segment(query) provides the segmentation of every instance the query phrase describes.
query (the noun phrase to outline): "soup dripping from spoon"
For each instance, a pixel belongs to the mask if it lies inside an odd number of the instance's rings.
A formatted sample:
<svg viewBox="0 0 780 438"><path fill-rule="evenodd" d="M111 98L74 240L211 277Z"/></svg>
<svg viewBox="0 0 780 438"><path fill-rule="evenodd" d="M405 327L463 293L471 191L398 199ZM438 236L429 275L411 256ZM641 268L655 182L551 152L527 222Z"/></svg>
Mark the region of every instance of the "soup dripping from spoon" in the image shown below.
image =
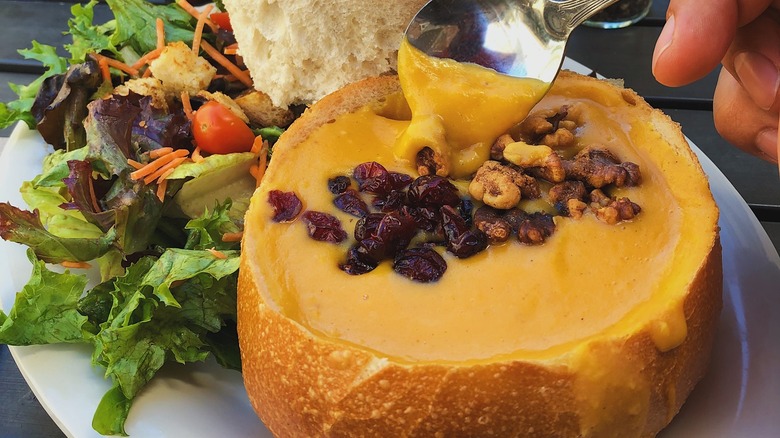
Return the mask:
<svg viewBox="0 0 780 438"><path fill-rule="evenodd" d="M437 58L448 58L456 61L476 64L513 77L537 79L545 83L552 83L562 66L566 42L573 29L595 13L618 0L432 0L423 7L412 20L405 33L406 38L411 45L427 55Z"/></svg>

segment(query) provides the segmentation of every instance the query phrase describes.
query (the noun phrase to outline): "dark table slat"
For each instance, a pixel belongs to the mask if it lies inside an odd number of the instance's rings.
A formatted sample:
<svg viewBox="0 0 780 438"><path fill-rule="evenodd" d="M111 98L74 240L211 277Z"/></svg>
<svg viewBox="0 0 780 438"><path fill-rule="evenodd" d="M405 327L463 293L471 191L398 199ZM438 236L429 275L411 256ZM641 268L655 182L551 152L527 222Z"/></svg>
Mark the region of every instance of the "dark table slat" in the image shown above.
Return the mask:
<svg viewBox="0 0 780 438"><path fill-rule="evenodd" d="M42 407L24 380L15 363L7 346L0 344L0 392L0 434L0 438L23 437L48 438L60 438L65 436L59 428Z"/></svg>

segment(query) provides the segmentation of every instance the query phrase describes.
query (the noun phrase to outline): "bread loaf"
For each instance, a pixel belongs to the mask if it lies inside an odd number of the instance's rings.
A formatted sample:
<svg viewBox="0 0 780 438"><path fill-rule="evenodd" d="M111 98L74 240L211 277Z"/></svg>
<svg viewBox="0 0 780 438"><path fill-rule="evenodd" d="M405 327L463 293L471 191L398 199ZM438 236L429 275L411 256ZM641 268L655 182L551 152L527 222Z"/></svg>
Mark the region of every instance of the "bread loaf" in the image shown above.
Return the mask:
<svg viewBox="0 0 780 438"><path fill-rule="evenodd" d="M350 82L391 71L395 65L396 54L403 32L413 16L426 1L422 0L401 0L395 1L373 0L357 1L331 0L225 0L224 5L229 13L241 56L249 69L257 89L269 95L275 105L285 108L291 104L312 102Z"/></svg>
<svg viewBox="0 0 780 438"><path fill-rule="evenodd" d="M601 224L595 217L559 218L556 233L541 246L523 246L509 241L464 261L444 254L449 267L440 281L422 285L399 277L384 265L365 275L350 276L338 269L345 245L311 242L300 219L289 223L274 223L268 199L272 189L296 192L307 210L334 210L325 183L335 173L351 174L350 166L374 157L393 169L410 172L411 164L394 163L382 144L408 121L396 77L370 78L348 86L318 101L278 140L272 162L246 216L238 294L238 326L245 383L252 404L267 427L280 437L399 436L651 437L668 425L706 371L721 306L722 276L716 206L701 168L677 125L629 89L564 71L538 108L546 109L574 103L585 106L579 141L603 141L616 155L632 157L643 171L643 186L627 193L644 206L636 220L616 225ZM355 220L340 214L349 234ZM367 119L371 127L364 132L354 126Z"/></svg>

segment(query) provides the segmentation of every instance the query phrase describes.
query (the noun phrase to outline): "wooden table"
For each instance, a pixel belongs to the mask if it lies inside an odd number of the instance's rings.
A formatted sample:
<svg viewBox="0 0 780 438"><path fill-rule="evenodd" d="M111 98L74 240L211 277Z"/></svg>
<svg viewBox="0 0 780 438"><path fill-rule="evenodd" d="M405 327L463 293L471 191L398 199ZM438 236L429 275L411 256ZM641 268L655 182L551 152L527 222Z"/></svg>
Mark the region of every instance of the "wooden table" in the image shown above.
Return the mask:
<svg viewBox="0 0 780 438"><path fill-rule="evenodd" d="M567 55L608 77L623 78L627 86L633 88L653 105L664 110L682 125L685 133L722 171L750 206L773 241L776 248L780 248L780 183L776 166L739 151L720 138L715 130L712 119L712 96L717 75L715 70L701 81L685 87L672 89L658 84L652 76L650 66L654 44L663 24L668 0L655 0L650 14L644 21L625 29L605 30L581 27L574 32L567 51ZM0 24L4 44L0 45L0 102L15 98L6 84L10 82L24 84L34 79L40 72L40 68L33 62L23 60L15 50L28 47L33 39L43 43L60 46L67 41L61 34L66 27L71 1L0 0ZM14 363L7 347L2 345L0 352L0 437L62 437L62 433L38 403ZM106 6L100 4L96 9L96 22L102 22L111 16ZM10 130L0 131L0 136L8 136Z"/></svg>

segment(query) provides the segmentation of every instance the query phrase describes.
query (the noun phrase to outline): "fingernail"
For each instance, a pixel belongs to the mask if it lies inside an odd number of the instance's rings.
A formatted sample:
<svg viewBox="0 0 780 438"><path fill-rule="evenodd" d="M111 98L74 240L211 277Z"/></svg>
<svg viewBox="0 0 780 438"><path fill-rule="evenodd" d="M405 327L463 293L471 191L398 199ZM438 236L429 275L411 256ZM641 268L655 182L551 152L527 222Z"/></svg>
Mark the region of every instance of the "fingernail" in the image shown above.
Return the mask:
<svg viewBox="0 0 780 438"><path fill-rule="evenodd" d="M768 128L759 133L756 139L756 147L770 158L776 161L778 158L778 129Z"/></svg>
<svg viewBox="0 0 780 438"><path fill-rule="evenodd" d="M777 93L780 86L780 77L777 66L769 59L760 53L752 52L743 52L736 55L734 59L734 66L735 72L740 82L756 104L762 109L767 110L771 108L776 98Z"/></svg>
<svg viewBox="0 0 780 438"><path fill-rule="evenodd" d="M672 43L675 25L675 20L672 14L667 20L665 25L657 40L652 61L652 67L655 71L655 66L657 61L660 57Z"/></svg>

